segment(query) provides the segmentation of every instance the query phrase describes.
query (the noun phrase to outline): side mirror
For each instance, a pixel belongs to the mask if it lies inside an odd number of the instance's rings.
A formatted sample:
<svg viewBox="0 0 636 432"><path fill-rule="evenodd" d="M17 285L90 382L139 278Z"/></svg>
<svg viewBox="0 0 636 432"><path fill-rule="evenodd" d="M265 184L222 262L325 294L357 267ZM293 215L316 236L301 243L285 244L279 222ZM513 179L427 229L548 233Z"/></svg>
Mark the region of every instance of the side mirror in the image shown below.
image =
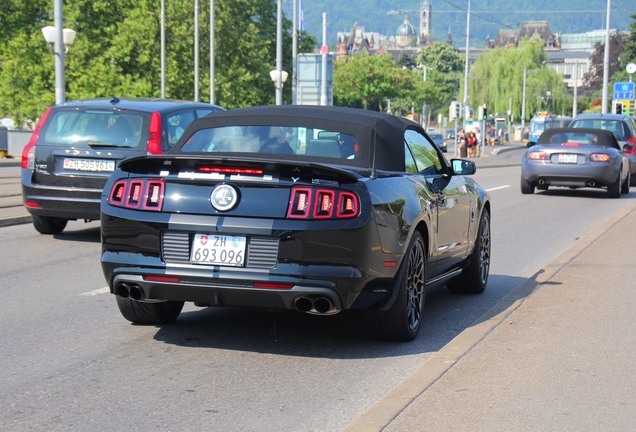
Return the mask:
<svg viewBox="0 0 636 432"><path fill-rule="evenodd" d="M529 141L527 144L527 147L531 147L537 144L537 143L533 141Z"/></svg>
<svg viewBox="0 0 636 432"><path fill-rule="evenodd" d="M461 159L452 159L451 164L452 170L454 175L473 175L476 171L476 166L474 162L469 160Z"/></svg>
<svg viewBox="0 0 636 432"><path fill-rule="evenodd" d="M623 145L623 151L632 151L634 148L635 147L631 144L627 143Z"/></svg>

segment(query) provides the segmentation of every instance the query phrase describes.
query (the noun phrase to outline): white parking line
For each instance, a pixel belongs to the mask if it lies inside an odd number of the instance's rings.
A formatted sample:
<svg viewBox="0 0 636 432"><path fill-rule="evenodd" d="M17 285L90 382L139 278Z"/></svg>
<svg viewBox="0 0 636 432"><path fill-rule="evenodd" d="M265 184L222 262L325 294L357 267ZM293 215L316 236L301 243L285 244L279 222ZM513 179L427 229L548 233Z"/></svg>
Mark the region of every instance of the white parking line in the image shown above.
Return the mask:
<svg viewBox="0 0 636 432"><path fill-rule="evenodd" d="M110 293L110 288L108 287L102 287L104 288L97 289L90 291L82 293L79 295L86 296L93 296Z"/></svg>
<svg viewBox="0 0 636 432"><path fill-rule="evenodd" d="M511 185L502 185L504 186L500 186L492 188L486 189L487 192L503 189L511 187Z"/></svg>

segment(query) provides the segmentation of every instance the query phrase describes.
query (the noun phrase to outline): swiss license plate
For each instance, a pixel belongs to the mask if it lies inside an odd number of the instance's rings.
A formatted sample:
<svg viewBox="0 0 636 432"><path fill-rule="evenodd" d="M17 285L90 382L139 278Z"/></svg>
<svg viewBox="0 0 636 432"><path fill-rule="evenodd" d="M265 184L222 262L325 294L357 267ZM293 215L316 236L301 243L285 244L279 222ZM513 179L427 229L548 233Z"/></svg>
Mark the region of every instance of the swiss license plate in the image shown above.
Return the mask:
<svg viewBox="0 0 636 432"><path fill-rule="evenodd" d="M558 157L558 163L563 164L576 164L578 158L576 154L559 154Z"/></svg>
<svg viewBox="0 0 636 432"><path fill-rule="evenodd" d="M228 236L208 234L195 234L193 241L191 252L191 262L198 264L219 265L240 267L244 266L246 243L246 237L238 236Z"/></svg>
<svg viewBox="0 0 636 432"><path fill-rule="evenodd" d="M63 164L63 168L66 170L91 171L92 172L113 172L115 168L115 161L111 160L80 159L76 158L65 158Z"/></svg>

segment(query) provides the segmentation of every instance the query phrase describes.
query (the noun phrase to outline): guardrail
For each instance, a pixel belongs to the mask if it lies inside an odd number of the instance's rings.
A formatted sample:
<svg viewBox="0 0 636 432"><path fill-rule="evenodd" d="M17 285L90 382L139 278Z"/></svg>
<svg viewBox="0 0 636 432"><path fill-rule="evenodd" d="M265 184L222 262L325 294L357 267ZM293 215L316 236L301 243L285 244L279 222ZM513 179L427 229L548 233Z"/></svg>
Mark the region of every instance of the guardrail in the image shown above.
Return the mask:
<svg viewBox="0 0 636 432"><path fill-rule="evenodd" d="M9 130L5 127L0 127L0 155L6 157L6 156L13 157L21 157L22 151L29 141L33 131L13 130Z"/></svg>

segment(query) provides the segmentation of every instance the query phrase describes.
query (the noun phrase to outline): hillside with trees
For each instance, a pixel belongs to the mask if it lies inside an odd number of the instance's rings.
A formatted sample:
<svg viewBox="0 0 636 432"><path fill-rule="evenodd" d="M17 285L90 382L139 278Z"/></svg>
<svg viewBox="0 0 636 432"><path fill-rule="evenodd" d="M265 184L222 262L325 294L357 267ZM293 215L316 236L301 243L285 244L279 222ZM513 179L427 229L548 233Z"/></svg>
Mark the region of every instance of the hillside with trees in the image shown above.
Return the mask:
<svg viewBox="0 0 636 432"><path fill-rule="evenodd" d="M582 0L572 3L567 0L520 0L513 2L506 0L471 0L470 46L475 47L483 47L486 37L494 38L499 29L518 29L524 21L547 21L553 33L577 33L606 28L606 1L590 0ZM328 22L328 44L335 44L337 32L349 32L356 21L368 31L377 32L388 36L395 35L396 30L407 14L414 28L418 29L420 0L349 0L345 2L330 0L301 0L307 31L322 41L322 14L326 11ZM466 34L466 15L467 1L453 2L438 0L429 0L432 6L431 19L432 35L435 40L445 41L449 30L456 46L465 46ZM630 22L629 15L636 12L636 7L633 0L611 0L611 28L628 31ZM292 12L289 0L284 6Z"/></svg>

